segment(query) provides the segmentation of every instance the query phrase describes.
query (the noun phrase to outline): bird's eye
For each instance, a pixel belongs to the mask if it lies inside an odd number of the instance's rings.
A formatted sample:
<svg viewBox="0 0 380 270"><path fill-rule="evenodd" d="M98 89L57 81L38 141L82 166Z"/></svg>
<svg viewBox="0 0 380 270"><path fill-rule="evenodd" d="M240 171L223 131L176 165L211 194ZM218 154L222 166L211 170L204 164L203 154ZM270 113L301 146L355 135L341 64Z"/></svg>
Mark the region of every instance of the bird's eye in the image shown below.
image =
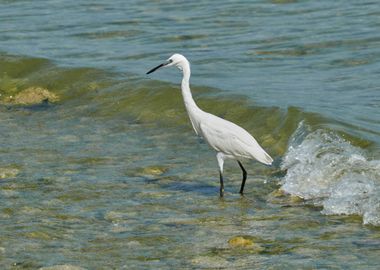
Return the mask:
<svg viewBox="0 0 380 270"><path fill-rule="evenodd" d="M171 59L169 59L169 63L172 63L174 61Z"/></svg>

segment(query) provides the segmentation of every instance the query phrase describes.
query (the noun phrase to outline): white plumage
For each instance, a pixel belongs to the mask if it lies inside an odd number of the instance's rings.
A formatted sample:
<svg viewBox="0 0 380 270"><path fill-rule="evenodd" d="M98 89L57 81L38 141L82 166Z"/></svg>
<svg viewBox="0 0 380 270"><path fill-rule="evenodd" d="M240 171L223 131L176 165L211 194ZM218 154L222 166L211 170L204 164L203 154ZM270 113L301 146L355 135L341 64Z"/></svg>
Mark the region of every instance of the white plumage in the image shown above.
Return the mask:
<svg viewBox="0 0 380 270"><path fill-rule="evenodd" d="M201 136L207 141L210 146L218 152L221 152L227 156L231 156L238 160L239 157L249 159L255 159L267 165L271 165L272 159L260 146L257 142L246 130L231 122L210 114L206 112L207 116L202 118L200 122Z"/></svg>
<svg viewBox="0 0 380 270"><path fill-rule="evenodd" d="M217 157L220 175L220 196L224 195L223 172L224 159L228 158L237 160L240 167L243 173L243 178L240 193L243 194L246 177L246 172L240 161L242 159L255 159L264 164L271 165L273 160L249 133L239 126L229 121L203 111L196 104L192 97L189 85L190 73L190 65L187 59L182 55L178 54L174 54L164 63L150 70L147 74L151 73L161 67L176 66L183 72L183 77L181 85L182 93L185 105L187 111L192 125L197 135L203 137L208 144L217 152Z"/></svg>

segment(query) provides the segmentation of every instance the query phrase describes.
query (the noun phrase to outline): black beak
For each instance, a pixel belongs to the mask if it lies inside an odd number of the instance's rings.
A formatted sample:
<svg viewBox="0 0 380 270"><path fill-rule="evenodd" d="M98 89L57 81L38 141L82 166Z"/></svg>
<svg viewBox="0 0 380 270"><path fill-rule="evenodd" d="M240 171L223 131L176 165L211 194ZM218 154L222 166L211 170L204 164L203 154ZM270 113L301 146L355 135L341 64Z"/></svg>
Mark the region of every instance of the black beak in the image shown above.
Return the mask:
<svg viewBox="0 0 380 270"><path fill-rule="evenodd" d="M159 65L148 71L146 74L149 74L166 65L168 63L163 63Z"/></svg>
<svg viewBox="0 0 380 270"><path fill-rule="evenodd" d="M147 72L146 74L148 74L152 73L158 69L167 65L171 63L173 61L171 60L168 61L157 66Z"/></svg>

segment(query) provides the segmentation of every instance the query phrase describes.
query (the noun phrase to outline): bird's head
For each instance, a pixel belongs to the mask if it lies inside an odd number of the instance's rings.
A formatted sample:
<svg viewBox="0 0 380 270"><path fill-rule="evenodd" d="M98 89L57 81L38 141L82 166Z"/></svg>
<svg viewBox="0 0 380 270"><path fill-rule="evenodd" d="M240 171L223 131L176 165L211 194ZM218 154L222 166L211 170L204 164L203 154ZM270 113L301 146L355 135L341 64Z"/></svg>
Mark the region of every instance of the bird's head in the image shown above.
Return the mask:
<svg viewBox="0 0 380 270"><path fill-rule="evenodd" d="M172 56L168 58L165 62L155 67L146 73L149 74L153 72L162 67L166 67L175 66L181 70L183 70L185 66L189 66L189 62L188 61L183 55L179 54L173 54Z"/></svg>

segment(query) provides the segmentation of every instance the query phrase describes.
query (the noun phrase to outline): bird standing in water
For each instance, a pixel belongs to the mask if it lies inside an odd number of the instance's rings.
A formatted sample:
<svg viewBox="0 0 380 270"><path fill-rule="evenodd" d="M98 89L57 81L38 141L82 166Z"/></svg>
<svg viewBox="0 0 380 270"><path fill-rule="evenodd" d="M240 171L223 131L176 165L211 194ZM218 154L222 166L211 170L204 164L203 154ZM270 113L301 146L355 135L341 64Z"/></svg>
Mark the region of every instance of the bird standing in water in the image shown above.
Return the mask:
<svg viewBox="0 0 380 270"><path fill-rule="evenodd" d="M242 185L241 183L240 194L243 194L247 173L240 160L243 159L255 159L260 162L267 165L271 165L273 160L249 133L238 125L209 113L205 112L199 108L193 99L190 89L189 83L191 71L189 62L182 54L174 54L163 63L147 72L149 74L162 67L166 67L175 66L183 72L183 76L181 86L182 94L185 106L195 133L199 136L203 137L208 144L217 152L216 157L219 165L220 183L220 195L222 198L224 194L223 171L224 159L236 159L243 173Z"/></svg>

